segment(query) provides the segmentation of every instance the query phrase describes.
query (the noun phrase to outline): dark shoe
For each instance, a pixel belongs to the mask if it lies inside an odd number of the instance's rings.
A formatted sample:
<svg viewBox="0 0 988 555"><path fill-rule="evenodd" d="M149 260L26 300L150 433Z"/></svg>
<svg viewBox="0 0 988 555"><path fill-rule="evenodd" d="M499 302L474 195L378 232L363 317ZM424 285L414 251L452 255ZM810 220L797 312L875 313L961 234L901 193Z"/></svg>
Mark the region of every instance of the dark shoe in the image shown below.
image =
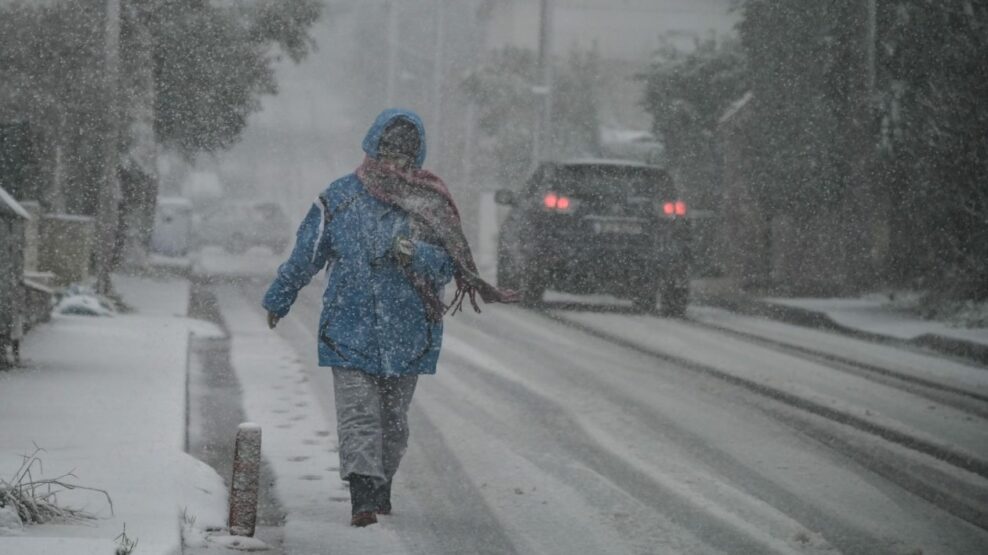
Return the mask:
<svg viewBox="0 0 988 555"><path fill-rule="evenodd" d="M374 517L374 512L376 508L375 486L371 477L365 475L351 474L349 477L349 486L353 517L352 524L356 526L364 526L376 522L376 517ZM368 522L366 516L360 517L369 513L374 519ZM357 524L358 521L363 524Z"/></svg>
<svg viewBox="0 0 988 555"><path fill-rule="evenodd" d="M380 515L390 515L392 510L391 499L391 481L389 481L375 490L376 513Z"/></svg>
<svg viewBox="0 0 988 555"><path fill-rule="evenodd" d="M351 526L360 527L364 527L378 522L377 518L374 512L365 511L353 515L351 521Z"/></svg>

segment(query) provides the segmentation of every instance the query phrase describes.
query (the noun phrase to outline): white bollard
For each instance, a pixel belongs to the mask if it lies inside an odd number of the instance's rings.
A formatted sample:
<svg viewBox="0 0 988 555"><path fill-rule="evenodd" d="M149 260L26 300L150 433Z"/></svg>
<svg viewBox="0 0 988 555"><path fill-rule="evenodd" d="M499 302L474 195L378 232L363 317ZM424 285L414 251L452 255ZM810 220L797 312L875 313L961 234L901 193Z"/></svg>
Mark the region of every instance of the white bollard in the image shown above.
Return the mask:
<svg viewBox="0 0 988 555"><path fill-rule="evenodd" d="M253 423L243 423L238 427L229 500L229 529L231 535L252 537L255 532L258 497L259 475L261 456L261 427Z"/></svg>

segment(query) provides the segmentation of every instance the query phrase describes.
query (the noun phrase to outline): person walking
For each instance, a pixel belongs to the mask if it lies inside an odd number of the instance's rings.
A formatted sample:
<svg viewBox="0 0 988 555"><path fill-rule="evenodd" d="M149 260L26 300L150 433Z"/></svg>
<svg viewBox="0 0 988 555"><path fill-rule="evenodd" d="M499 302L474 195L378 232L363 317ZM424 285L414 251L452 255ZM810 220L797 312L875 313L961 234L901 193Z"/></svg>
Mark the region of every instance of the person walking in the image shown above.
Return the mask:
<svg viewBox="0 0 988 555"><path fill-rule="evenodd" d="M358 170L331 183L317 198L298 228L295 246L262 300L270 329L287 315L299 292L324 267L328 274L318 332L318 366L332 368L337 417L341 477L349 482L353 527L377 523L377 516L391 513L391 484L407 446L409 434L407 414L419 375L435 373L441 346L444 314L458 312L466 300L479 312L478 295L484 303L518 301L516 292L500 290L481 279L462 229L459 212L442 179L422 168L426 155L425 129L420 117L410 110L390 109L379 114L361 143L366 156ZM457 290L449 306L443 302L444 285L455 280Z"/></svg>

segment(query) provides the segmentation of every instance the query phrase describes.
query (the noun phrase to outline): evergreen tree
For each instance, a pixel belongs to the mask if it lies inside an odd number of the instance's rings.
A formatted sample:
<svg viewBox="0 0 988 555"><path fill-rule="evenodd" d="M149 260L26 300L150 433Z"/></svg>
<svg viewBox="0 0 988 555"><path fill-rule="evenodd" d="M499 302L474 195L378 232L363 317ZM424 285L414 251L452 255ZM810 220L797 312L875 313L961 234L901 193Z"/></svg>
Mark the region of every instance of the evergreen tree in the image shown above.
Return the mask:
<svg viewBox="0 0 988 555"><path fill-rule="evenodd" d="M721 41L711 38L697 43L693 51L685 53L668 44L658 51L648 71L640 76L645 82L644 107L652 115L654 132L663 141L668 166L683 189L689 193L691 203L711 208L719 206L719 193L717 172L719 162L715 144L718 121L728 107L748 90L749 85L745 58L737 41Z"/></svg>
<svg viewBox="0 0 988 555"><path fill-rule="evenodd" d="M776 279L789 290L816 293L834 293L869 285L875 265L872 234L877 206L871 195L872 180L868 178L874 151L874 128L869 117L865 45L866 3L853 0L822 2L814 0L747 0L743 5L739 34L748 58L754 101L746 135L752 140L747 147L750 160L748 182L754 188L761 212L773 223L770 253L783 267Z"/></svg>
<svg viewBox="0 0 988 555"><path fill-rule="evenodd" d="M159 142L178 148L188 155L230 147L245 127L248 116L259 108L259 97L277 92L272 68L278 52L274 45L297 62L314 46L306 31L322 12L320 0L262 0L221 3L198 0L121 0L125 10L139 3L150 22L154 62L155 106L155 130ZM53 131L68 126L78 129L78 134L93 136L100 119L103 58L103 2L63 0L39 5L20 1L0 7L0 74L4 82L5 103L14 104Z"/></svg>
<svg viewBox="0 0 988 555"><path fill-rule="evenodd" d="M881 101L883 161L887 170L886 191L892 203L892 248L894 277L909 284L934 288L943 297L985 300L988 296L988 109L988 6L984 2L962 1L945 3L916 0L885 0L879 4L879 77Z"/></svg>
<svg viewBox="0 0 988 555"><path fill-rule="evenodd" d="M759 179L753 181L763 184L762 201L775 211L803 214L816 212L823 208L839 208L849 183L849 168L853 104L857 101L853 84L861 67L847 62L861 46L851 32L856 28L854 2L847 0L841 2L749 0L743 6L743 19L739 25L741 39L748 57L755 102Z"/></svg>
<svg viewBox="0 0 988 555"><path fill-rule="evenodd" d="M274 53L271 46L276 44L296 62L305 56L313 45L307 33L308 27L319 17L321 4L316 0L262 0L249 3L216 4L199 0L155 0L152 29L154 44L156 94L156 134L163 144L174 146L187 154L226 148L235 143L246 124L249 116L260 108L260 96L278 92L273 72Z"/></svg>
<svg viewBox="0 0 988 555"><path fill-rule="evenodd" d="M534 132L542 104L533 87L538 82L536 56L531 50L508 47L493 53L490 59L467 74L461 85L470 99L477 104L480 136L478 159L487 165L478 167L478 172L489 175L504 185L513 186L520 182L531 169ZM595 50L584 53L572 52L566 65L556 68L552 116L545 158L550 159L599 155L598 138L599 131L597 66L599 60Z"/></svg>

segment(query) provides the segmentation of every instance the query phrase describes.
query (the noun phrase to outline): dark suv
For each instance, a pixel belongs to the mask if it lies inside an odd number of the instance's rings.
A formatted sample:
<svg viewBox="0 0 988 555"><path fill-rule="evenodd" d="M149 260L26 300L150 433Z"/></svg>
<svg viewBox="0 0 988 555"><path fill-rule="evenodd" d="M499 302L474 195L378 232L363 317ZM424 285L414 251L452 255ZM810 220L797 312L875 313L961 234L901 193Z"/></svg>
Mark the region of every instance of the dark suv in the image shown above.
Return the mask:
<svg viewBox="0 0 988 555"><path fill-rule="evenodd" d="M567 162L549 162L541 164L520 192L501 190L496 195L496 202L514 207L500 230L497 276L499 286L519 290L528 303L538 302L547 288L576 294L605 293L632 299L637 310L647 311L655 309L657 298L661 298L661 310L665 315L679 316L685 313L689 295L690 229L685 203L679 200L671 178L661 168L629 161L588 160Z"/></svg>

